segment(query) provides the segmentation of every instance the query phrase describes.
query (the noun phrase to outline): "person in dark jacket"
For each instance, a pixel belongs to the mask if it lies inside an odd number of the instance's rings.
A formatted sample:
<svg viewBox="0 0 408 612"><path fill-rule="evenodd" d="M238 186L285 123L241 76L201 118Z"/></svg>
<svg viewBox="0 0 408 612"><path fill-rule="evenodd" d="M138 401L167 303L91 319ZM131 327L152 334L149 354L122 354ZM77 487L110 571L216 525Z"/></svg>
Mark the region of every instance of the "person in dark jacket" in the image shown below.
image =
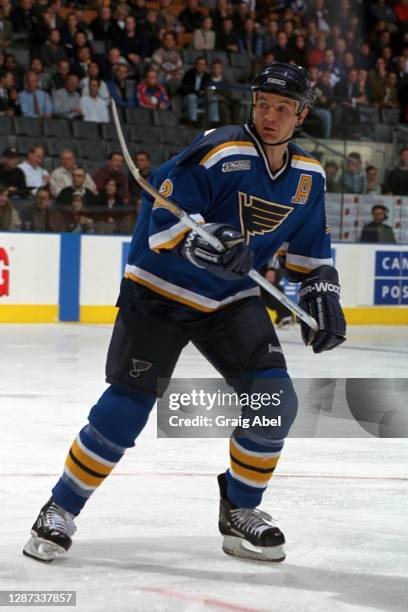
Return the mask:
<svg viewBox="0 0 408 612"><path fill-rule="evenodd" d="M206 88L210 83L210 77L207 71L207 62L204 57L200 56L196 59L195 67L187 71L183 78L179 92L183 98L183 107L188 119L193 125L197 125L198 111L204 109L205 96L206 92ZM210 107L209 110L209 121L214 122L218 120L216 114L210 116Z"/></svg>
<svg viewBox="0 0 408 612"><path fill-rule="evenodd" d="M98 204L97 199L94 193L84 186L86 175L86 171L81 167L75 167L72 172L72 178L73 182L72 186L63 188L57 197L56 202L57 206L68 206L72 204L74 195L81 195L85 207L94 206Z"/></svg>
<svg viewBox="0 0 408 612"><path fill-rule="evenodd" d="M394 235L392 227L383 222L387 220L388 210L384 205L374 205L371 210L373 221L365 225L362 229L360 240L361 242L380 243L396 243L396 239Z"/></svg>
<svg viewBox="0 0 408 612"><path fill-rule="evenodd" d="M17 167L18 163L18 154L16 149L8 147L3 151L3 160L0 166L0 183L8 188L9 196L28 197L29 191L27 187L24 173L21 169Z"/></svg>

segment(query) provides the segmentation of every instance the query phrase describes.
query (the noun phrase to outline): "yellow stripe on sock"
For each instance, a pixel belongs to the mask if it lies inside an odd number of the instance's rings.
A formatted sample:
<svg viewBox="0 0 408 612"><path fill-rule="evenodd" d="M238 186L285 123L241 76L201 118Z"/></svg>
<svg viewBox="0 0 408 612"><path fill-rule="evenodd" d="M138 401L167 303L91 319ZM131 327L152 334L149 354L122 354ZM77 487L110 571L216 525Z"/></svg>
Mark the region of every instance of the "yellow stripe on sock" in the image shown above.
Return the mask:
<svg viewBox="0 0 408 612"><path fill-rule="evenodd" d="M82 482L87 485L93 487L97 487L103 482L104 478L102 477L96 477L89 474L74 462L68 454L65 464L72 473L74 475Z"/></svg>
<svg viewBox="0 0 408 612"><path fill-rule="evenodd" d="M264 469L271 468L276 466L279 460L280 456L268 458L268 457L263 458L261 457L255 457L240 451L232 441L230 441L230 453L238 460L250 466L256 467Z"/></svg>
<svg viewBox="0 0 408 612"><path fill-rule="evenodd" d="M75 457L77 459L88 468L94 471L104 475L108 475L112 470L114 466L107 466L90 457L82 450L80 448L76 440L75 440L71 446L71 450Z"/></svg>

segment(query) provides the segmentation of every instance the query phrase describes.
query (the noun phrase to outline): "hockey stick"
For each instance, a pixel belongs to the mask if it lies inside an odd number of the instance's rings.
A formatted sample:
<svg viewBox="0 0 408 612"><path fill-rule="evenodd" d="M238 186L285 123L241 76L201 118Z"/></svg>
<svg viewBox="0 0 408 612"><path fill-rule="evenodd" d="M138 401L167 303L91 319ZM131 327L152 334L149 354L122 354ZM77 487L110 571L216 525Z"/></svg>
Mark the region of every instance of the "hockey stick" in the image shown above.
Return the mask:
<svg viewBox="0 0 408 612"><path fill-rule="evenodd" d="M161 203L182 222L193 230L205 240L209 244L219 252L223 252L225 248L221 241L214 236L208 233L201 225L196 223L187 213L173 202L159 193L148 181L141 176L140 172L135 165L129 151L124 137L115 101L111 98L111 102L112 114L121 149L127 165L132 175L138 184L157 201ZM297 316L313 330L317 332L319 328L317 321L273 285L266 280L262 275L255 270L251 269L248 276Z"/></svg>

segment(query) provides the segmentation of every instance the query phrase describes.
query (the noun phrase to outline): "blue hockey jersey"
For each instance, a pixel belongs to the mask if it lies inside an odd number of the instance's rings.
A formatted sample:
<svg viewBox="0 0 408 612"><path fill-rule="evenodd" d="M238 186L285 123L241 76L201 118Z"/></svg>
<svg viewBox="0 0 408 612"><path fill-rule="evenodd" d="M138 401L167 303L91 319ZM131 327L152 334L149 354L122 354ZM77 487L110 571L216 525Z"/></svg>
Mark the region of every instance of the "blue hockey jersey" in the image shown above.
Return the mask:
<svg viewBox="0 0 408 612"><path fill-rule="evenodd" d="M226 126L204 133L182 152L156 170L149 181L157 190L180 206L197 222L226 223L241 231L255 255L255 268L259 269L277 252L283 256L287 268L303 275L322 265L332 265L330 235L326 222L325 203L325 174L321 166L316 160L293 143L289 143L284 165L276 174L272 174L261 144L249 126ZM159 294L203 312L214 311L236 300L259 293L259 289L250 278L231 281L221 279L170 252L185 236L189 230L161 203L144 194L140 213L131 244L125 276Z"/></svg>

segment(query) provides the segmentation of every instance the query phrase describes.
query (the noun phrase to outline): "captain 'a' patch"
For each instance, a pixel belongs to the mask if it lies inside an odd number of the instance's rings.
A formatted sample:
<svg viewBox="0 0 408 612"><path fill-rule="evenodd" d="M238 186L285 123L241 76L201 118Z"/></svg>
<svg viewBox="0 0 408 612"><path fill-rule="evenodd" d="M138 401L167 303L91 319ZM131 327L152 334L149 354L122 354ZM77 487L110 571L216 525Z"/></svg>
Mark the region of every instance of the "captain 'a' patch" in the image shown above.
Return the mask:
<svg viewBox="0 0 408 612"><path fill-rule="evenodd" d="M242 192L238 192L240 213L241 230L248 244L250 236L260 235L274 231L288 216L294 209L293 207L268 201L253 195L249 195Z"/></svg>
<svg viewBox="0 0 408 612"><path fill-rule="evenodd" d="M292 198L291 202L297 204L306 204L312 187L312 179L311 175L301 173L295 195Z"/></svg>

